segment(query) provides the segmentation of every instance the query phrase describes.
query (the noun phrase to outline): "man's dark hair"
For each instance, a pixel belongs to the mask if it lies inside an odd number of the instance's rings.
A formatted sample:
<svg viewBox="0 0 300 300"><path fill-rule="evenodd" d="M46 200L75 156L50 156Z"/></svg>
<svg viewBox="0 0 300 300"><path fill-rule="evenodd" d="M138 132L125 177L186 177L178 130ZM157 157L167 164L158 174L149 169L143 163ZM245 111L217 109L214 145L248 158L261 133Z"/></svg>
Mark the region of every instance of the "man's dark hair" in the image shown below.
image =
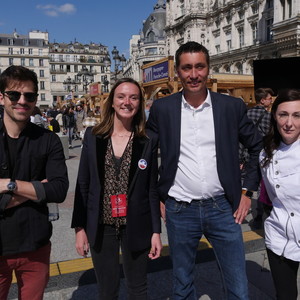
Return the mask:
<svg viewBox="0 0 300 300"><path fill-rule="evenodd" d="M25 67L12 65L2 72L0 76L0 92L2 92L3 93L11 81L18 81L22 82L27 81L31 81L33 84L34 88L34 92L37 93L38 91L38 81L37 76L35 72Z"/></svg>
<svg viewBox="0 0 300 300"><path fill-rule="evenodd" d="M192 41L190 41L180 46L177 50L175 54L175 58L176 68L178 68L180 64L180 56L184 53L190 53L201 52L205 54L208 67L210 64L210 59L208 50L202 45L196 42Z"/></svg>
<svg viewBox="0 0 300 300"><path fill-rule="evenodd" d="M255 90L255 99L256 103L260 103L261 99L262 99L266 98L269 93L272 96L274 96L274 91L270 88L259 88Z"/></svg>

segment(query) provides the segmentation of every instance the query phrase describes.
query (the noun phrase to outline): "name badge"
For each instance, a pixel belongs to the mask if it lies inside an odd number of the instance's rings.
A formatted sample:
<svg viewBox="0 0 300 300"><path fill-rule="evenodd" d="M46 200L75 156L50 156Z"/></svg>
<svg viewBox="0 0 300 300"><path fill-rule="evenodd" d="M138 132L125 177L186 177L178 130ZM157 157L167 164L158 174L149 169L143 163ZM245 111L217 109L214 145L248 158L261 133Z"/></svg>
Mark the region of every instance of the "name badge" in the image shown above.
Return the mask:
<svg viewBox="0 0 300 300"><path fill-rule="evenodd" d="M127 199L126 201L127 195L125 194L119 194L117 195L112 195L110 196L112 211L112 217L123 217L127 215Z"/></svg>

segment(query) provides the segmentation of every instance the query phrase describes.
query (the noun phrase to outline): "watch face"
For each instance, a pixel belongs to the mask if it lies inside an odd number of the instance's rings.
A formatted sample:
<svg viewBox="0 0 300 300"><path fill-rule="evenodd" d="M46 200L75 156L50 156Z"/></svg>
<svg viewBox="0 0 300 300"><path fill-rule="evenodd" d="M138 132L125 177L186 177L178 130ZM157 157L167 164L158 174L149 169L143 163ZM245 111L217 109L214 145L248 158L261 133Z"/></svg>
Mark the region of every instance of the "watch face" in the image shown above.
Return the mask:
<svg viewBox="0 0 300 300"><path fill-rule="evenodd" d="M245 195L248 197L252 197L253 196L253 192L251 191L246 191Z"/></svg>
<svg viewBox="0 0 300 300"><path fill-rule="evenodd" d="M14 182L9 182L7 186L8 190L10 191L14 191L16 188L16 183Z"/></svg>

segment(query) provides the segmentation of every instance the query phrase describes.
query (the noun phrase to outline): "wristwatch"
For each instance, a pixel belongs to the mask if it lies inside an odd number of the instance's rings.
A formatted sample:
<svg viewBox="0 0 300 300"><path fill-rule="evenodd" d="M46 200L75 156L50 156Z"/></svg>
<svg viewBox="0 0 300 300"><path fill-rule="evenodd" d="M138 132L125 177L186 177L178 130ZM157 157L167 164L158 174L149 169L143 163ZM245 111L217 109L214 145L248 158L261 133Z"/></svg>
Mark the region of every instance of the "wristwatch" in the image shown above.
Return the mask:
<svg viewBox="0 0 300 300"><path fill-rule="evenodd" d="M242 194L250 198L253 196L253 192L249 190L246 189L242 189Z"/></svg>
<svg viewBox="0 0 300 300"><path fill-rule="evenodd" d="M11 181L7 184L7 188L9 192L12 192L16 190L17 186L16 182L12 181Z"/></svg>

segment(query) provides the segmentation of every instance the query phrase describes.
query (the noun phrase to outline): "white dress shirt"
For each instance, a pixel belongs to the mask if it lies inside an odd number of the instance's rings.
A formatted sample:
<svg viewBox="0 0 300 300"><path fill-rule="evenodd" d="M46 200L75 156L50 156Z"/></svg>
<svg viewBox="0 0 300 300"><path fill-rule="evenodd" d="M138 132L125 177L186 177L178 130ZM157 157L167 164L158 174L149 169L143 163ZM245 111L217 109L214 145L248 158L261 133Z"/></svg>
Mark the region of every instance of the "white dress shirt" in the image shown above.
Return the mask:
<svg viewBox="0 0 300 300"><path fill-rule="evenodd" d="M204 199L225 194L218 177L216 161L215 136L213 113L211 99L209 91L207 97L201 106L195 108L188 104L183 95L182 97L181 118L181 129L180 152L178 165L174 183L168 192L169 196L173 197L178 201L190 202L194 199Z"/></svg>
<svg viewBox="0 0 300 300"><path fill-rule="evenodd" d="M261 167L264 182L269 196L272 202L273 206L271 214L265 221L265 240L267 248L274 252L275 254L283 256L294 261L300 261L300 139L292 144L288 145L281 143L278 149L274 153L271 163L266 167ZM260 160L261 166L265 155L263 150L260 155Z"/></svg>

